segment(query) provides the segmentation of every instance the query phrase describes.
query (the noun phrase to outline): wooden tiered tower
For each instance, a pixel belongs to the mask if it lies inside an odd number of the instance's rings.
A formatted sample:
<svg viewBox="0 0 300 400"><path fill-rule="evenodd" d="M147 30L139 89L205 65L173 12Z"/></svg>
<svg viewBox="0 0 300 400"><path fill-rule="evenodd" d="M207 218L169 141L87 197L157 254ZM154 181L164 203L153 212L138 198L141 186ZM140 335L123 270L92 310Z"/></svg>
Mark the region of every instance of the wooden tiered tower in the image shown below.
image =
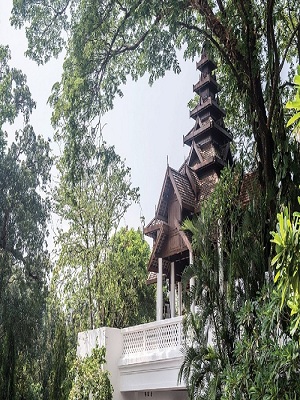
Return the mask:
<svg viewBox="0 0 300 400"><path fill-rule="evenodd" d="M163 274L170 278L170 264L174 262L175 270L175 281L180 282L183 270L190 263L191 246L188 236L181 229L181 224L187 217L191 217L198 212L204 199L210 194L219 178L221 169L228 164L232 164L232 157L230 149L231 135L224 125L225 112L219 105L217 95L220 89L213 72L217 67L208 56L204 47L197 68L200 72L200 79L193 87L194 92L199 96L199 101L195 108L189 114L195 121L194 127L183 137L184 144L190 146L189 156L178 171L168 166L155 216L143 231L154 240L152 253L148 266L149 274L149 282L156 282L155 274L158 270L158 260L162 258Z"/></svg>

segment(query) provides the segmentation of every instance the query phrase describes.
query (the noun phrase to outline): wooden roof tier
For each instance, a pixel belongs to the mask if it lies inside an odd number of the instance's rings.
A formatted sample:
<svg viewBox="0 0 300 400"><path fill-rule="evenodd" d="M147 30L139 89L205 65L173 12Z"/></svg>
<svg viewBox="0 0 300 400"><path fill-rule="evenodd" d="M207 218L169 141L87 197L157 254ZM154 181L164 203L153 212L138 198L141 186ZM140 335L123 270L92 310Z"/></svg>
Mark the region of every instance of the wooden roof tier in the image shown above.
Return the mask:
<svg viewBox="0 0 300 400"><path fill-rule="evenodd" d="M197 62L196 63L196 68L201 71L202 71L206 68L212 71L216 69L217 67L217 66L209 57L205 50L205 48L203 52L202 52L200 60Z"/></svg>
<svg viewBox="0 0 300 400"><path fill-rule="evenodd" d="M162 224L166 224L165 221L163 221L154 217L150 222L144 229L144 233L148 236L154 238L152 239L156 240L158 230L160 229Z"/></svg>
<svg viewBox="0 0 300 400"><path fill-rule="evenodd" d="M181 201L181 205L182 207L193 211L195 207L195 193L194 193L190 182L188 178L188 177L169 167L171 173L175 184L179 194L179 198Z"/></svg>
<svg viewBox="0 0 300 400"><path fill-rule="evenodd" d="M229 131L221 126L218 121L215 121L211 118L206 119L208 120L202 121L198 116L196 120L194 126L183 139L184 144L191 146L193 141L198 141L203 140L208 136L216 138L219 144L223 143L225 144L232 141L232 136ZM222 123L222 119L220 122Z"/></svg>
<svg viewBox="0 0 300 400"><path fill-rule="evenodd" d="M226 115L225 111L220 107L216 100L212 99L211 97L207 97L205 100L201 101L198 105L194 107L194 109L190 111L190 117L196 120L197 117L202 115L208 110L210 111L210 115L212 116L214 120L218 120Z"/></svg>
<svg viewBox="0 0 300 400"><path fill-rule="evenodd" d="M197 83L193 85L193 91L199 95L200 96L204 89L208 86L215 94L221 90L219 84L216 82L215 77L214 75L208 74L201 74L200 79Z"/></svg>
<svg viewBox="0 0 300 400"><path fill-rule="evenodd" d="M177 198L182 210L183 207L194 211L195 205L195 195L189 180L188 177L182 174L171 167L167 167L167 169L157 209L155 218L158 220L168 222L168 206L170 194L172 189L175 191Z"/></svg>
<svg viewBox="0 0 300 400"><path fill-rule="evenodd" d="M158 258L161 257L163 262L163 273L168 275L170 266L170 262L179 262L184 259L184 260L188 259L189 251L192 250L189 235L183 231L182 231L180 223L176 220L176 226L172 229L164 230L163 225L162 225L160 230L159 230L157 238L154 243L148 267L148 272L158 272ZM176 241L176 245L172 246L174 243L174 237Z"/></svg>

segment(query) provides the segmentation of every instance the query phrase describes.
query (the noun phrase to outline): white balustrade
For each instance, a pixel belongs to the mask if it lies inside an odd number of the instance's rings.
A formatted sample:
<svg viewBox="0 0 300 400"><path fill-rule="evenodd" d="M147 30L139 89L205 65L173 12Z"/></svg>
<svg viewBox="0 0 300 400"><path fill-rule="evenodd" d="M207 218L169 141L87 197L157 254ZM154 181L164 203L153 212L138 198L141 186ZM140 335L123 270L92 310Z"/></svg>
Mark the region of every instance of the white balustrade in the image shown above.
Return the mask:
<svg viewBox="0 0 300 400"><path fill-rule="evenodd" d="M123 339L123 350L122 357L138 354L144 354L158 350L173 349L181 349L183 342L183 337L182 316L174 318L163 320L127 328L122 329Z"/></svg>

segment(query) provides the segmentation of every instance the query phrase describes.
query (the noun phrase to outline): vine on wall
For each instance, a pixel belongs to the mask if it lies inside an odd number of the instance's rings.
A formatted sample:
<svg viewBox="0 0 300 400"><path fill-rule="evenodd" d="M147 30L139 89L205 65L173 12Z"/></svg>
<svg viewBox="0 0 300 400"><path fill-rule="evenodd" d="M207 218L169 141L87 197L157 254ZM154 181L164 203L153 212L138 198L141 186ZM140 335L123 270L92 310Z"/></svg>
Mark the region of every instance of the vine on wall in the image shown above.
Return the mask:
<svg viewBox="0 0 300 400"><path fill-rule="evenodd" d="M91 356L86 357L83 359L77 358L74 364L73 371L74 375L72 388L69 396L69 400L90 400L91 398L94 400L112 400L113 389L109 377L109 373L102 368L105 363L105 356L106 350L104 347L98 348L93 349Z"/></svg>

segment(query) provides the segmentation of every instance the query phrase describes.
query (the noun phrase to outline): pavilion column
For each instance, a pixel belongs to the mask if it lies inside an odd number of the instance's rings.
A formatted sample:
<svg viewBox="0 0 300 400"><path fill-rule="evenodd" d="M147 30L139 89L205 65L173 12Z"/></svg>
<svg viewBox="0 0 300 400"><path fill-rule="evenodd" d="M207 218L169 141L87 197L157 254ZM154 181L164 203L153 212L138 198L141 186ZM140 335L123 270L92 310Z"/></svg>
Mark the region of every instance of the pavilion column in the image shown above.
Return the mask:
<svg viewBox="0 0 300 400"><path fill-rule="evenodd" d="M157 284L157 294L156 311L157 321L162 320L163 318L163 297L162 278L162 258L159 258L158 261L158 265Z"/></svg>
<svg viewBox="0 0 300 400"><path fill-rule="evenodd" d="M195 285L195 277L191 277L193 278L190 278L190 290L192 290L192 289ZM192 301L190 308L191 313L195 314L195 302L193 299L193 303ZM190 265L193 265L193 255L191 250L189 253Z"/></svg>
<svg viewBox="0 0 300 400"><path fill-rule="evenodd" d="M170 300L171 314L171 318L174 318L175 316L175 266L174 262L171 262L171 281Z"/></svg>
<svg viewBox="0 0 300 400"><path fill-rule="evenodd" d="M178 287L178 315L181 316L182 314L182 283L180 282L177 283Z"/></svg>

